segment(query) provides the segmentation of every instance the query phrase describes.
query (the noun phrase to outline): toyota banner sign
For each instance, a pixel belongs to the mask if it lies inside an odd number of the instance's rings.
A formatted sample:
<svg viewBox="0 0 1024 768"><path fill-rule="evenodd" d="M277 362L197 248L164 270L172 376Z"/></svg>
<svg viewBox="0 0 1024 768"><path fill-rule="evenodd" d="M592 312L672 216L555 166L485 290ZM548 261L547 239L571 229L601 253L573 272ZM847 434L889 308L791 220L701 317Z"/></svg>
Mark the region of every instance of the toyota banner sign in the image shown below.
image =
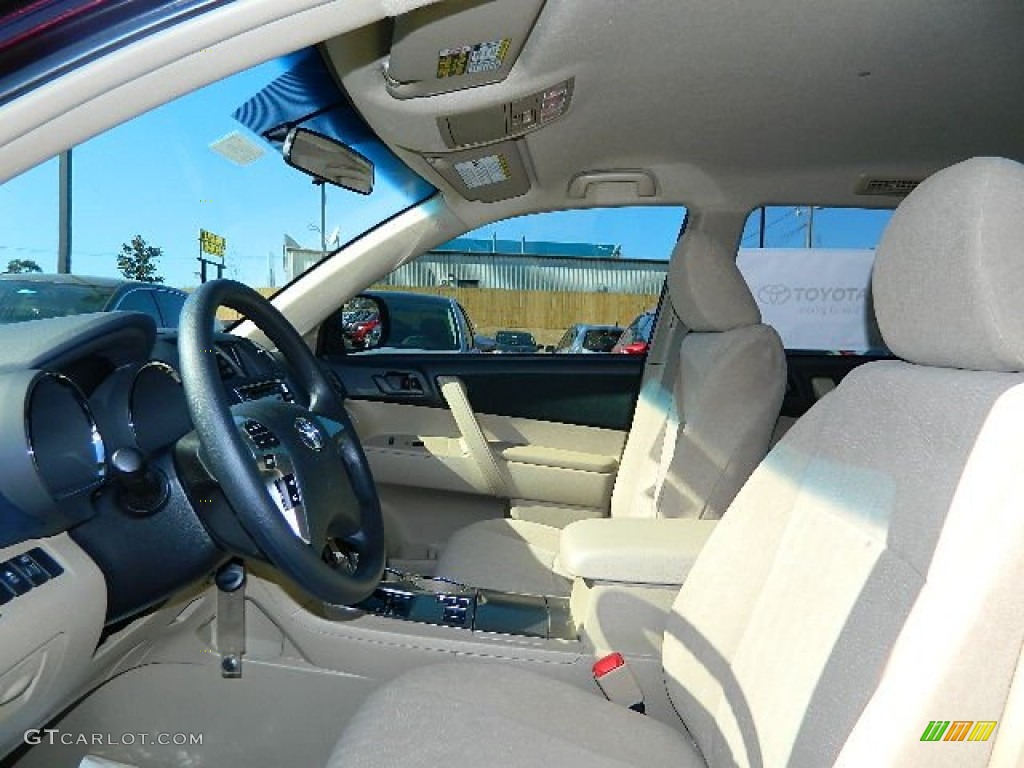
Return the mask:
<svg viewBox="0 0 1024 768"><path fill-rule="evenodd" d="M772 325L779 333L787 349L845 351L862 352L882 346L871 309L870 279L875 250L793 249L740 249L737 263L759 306L764 323Z"/></svg>

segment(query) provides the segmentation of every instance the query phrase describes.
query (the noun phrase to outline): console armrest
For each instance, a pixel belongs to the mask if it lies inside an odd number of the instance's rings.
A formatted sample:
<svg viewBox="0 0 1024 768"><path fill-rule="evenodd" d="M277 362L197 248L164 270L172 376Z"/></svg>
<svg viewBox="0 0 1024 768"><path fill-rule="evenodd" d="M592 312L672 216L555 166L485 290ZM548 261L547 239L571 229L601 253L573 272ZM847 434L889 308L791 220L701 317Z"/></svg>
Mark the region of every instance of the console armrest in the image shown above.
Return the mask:
<svg viewBox="0 0 1024 768"><path fill-rule="evenodd" d="M566 527L561 538L559 560L561 569L570 575L590 580L642 584L682 584L707 539L715 528L717 520L610 518L578 521Z"/></svg>

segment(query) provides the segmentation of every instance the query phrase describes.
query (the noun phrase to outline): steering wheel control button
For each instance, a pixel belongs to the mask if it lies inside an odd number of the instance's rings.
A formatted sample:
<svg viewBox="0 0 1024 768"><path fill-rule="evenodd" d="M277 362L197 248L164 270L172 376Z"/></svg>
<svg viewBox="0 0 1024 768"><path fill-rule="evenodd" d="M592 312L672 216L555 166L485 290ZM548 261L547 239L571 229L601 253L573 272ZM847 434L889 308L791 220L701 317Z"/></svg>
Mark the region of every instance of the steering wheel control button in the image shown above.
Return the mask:
<svg viewBox="0 0 1024 768"><path fill-rule="evenodd" d="M319 428L310 420L304 417L299 417L295 419L294 425L301 441L306 447L313 451L318 451L322 450L324 443L323 435Z"/></svg>
<svg viewBox="0 0 1024 768"><path fill-rule="evenodd" d="M265 469L270 470L276 469L278 465L277 461L277 457L273 454L265 454L263 457L263 465Z"/></svg>
<svg viewBox="0 0 1024 768"><path fill-rule="evenodd" d="M259 448L266 449L280 446L280 441L266 426L254 420L247 420L243 425L243 429L255 445Z"/></svg>
<svg viewBox="0 0 1024 768"><path fill-rule="evenodd" d="M31 589L33 585L25 575L10 561L0 563L0 581L17 596L23 595Z"/></svg>
<svg viewBox="0 0 1024 768"><path fill-rule="evenodd" d="M29 579L33 586L38 586L48 581L50 577L44 569L27 553L14 557L12 561L17 568Z"/></svg>
<svg viewBox="0 0 1024 768"><path fill-rule="evenodd" d="M302 504L297 482L293 474L284 475L283 483L287 493L287 498L291 505L292 506L298 506Z"/></svg>

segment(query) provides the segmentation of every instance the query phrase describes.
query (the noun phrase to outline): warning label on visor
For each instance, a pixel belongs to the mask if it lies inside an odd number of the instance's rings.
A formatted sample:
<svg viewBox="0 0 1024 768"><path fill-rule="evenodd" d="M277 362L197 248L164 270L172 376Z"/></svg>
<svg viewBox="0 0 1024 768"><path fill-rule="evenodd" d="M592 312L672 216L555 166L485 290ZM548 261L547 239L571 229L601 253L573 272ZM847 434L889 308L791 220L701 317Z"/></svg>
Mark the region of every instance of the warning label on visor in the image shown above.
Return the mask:
<svg viewBox="0 0 1024 768"><path fill-rule="evenodd" d="M481 158L457 163L453 167L469 189L495 184L506 181L510 178L511 174L507 159L502 155L490 155Z"/></svg>
<svg viewBox="0 0 1024 768"><path fill-rule="evenodd" d="M507 54L511 42L508 38L499 40L452 48L447 48L439 51L437 67L437 79L497 70L501 67Z"/></svg>

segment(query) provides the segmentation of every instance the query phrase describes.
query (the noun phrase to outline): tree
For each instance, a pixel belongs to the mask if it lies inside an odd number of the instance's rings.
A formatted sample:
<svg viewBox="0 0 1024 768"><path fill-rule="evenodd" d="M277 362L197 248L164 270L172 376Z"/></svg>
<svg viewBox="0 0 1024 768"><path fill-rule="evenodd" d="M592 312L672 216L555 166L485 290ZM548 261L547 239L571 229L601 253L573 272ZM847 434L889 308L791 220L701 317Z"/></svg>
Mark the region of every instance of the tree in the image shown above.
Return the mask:
<svg viewBox="0 0 1024 768"><path fill-rule="evenodd" d="M165 279L157 274L157 261L162 255L162 248L148 245L141 235L136 235L130 242L122 244L121 252L118 256L117 265L124 277L128 279L152 283L163 283Z"/></svg>
<svg viewBox="0 0 1024 768"><path fill-rule="evenodd" d="M35 261L27 259L16 259L8 262L5 273L15 274L17 273L42 272L42 269Z"/></svg>

